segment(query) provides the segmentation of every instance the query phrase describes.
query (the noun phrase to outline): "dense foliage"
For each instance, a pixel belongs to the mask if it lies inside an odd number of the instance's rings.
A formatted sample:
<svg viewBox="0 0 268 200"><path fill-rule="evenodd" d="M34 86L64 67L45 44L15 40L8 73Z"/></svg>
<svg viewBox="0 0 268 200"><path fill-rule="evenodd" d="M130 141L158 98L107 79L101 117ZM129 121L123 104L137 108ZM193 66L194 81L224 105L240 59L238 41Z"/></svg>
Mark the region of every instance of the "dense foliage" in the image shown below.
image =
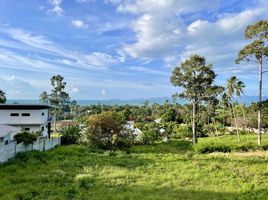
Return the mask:
<svg viewBox="0 0 268 200"><path fill-rule="evenodd" d="M0 90L0 103L5 103L7 99L6 100L6 95L4 91Z"/></svg>
<svg viewBox="0 0 268 200"><path fill-rule="evenodd" d="M32 144L37 140L40 135L40 133L38 132L29 132L26 131L18 133L14 136L14 139L17 143L18 144L22 142L23 142L24 145L27 145Z"/></svg>
<svg viewBox="0 0 268 200"><path fill-rule="evenodd" d="M87 133L88 141L89 141L91 145L98 147L102 149L114 150L115 149L124 149L129 147L133 144L134 140L134 137L130 129L125 128L125 125L126 121L124 121L118 113L114 112L104 112L104 113L92 115L87 117L86 119L87 129Z"/></svg>
<svg viewBox="0 0 268 200"><path fill-rule="evenodd" d="M79 127L80 126L69 126L65 127L62 131L61 136L62 134L61 140L61 144L78 144L82 134L81 135L81 131Z"/></svg>

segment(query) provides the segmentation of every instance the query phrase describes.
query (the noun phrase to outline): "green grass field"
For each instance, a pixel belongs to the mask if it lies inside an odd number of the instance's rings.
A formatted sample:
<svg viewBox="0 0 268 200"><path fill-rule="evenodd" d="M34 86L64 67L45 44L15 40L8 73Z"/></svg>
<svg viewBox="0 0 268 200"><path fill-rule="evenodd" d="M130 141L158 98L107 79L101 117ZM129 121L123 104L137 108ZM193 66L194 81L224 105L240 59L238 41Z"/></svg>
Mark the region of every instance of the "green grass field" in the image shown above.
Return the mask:
<svg viewBox="0 0 268 200"><path fill-rule="evenodd" d="M62 146L46 152L32 152L20 154L14 159L0 166L0 198L5 200L12 199L91 199L108 200L117 199L136 200L147 199L156 200L168 199L172 200L177 199L259 199L263 200L268 199L268 151L262 151L239 153L228 153L196 154L190 143L186 141L171 141L167 143L161 143L150 146L134 146L129 153L121 152L96 152L86 146L78 145ZM205 144L209 142L232 143L236 136L227 136L222 138L208 138L200 139L200 144ZM255 141L256 136L250 137L247 142ZM242 140L249 136L242 136Z"/></svg>

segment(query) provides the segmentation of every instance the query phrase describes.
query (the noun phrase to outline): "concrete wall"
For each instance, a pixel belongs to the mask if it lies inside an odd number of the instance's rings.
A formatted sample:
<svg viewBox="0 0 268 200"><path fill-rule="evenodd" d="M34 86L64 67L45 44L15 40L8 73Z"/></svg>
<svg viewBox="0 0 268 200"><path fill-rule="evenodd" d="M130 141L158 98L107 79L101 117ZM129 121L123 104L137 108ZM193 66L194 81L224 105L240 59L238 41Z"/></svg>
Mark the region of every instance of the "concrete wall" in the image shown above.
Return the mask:
<svg viewBox="0 0 268 200"><path fill-rule="evenodd" d="M60 145L61 141L61 138L59 137L57 138L45 139L41 139L37 141L32 144L26 146L22 143L18 144L15 143L17 142L13 142L7 145L3 146L0 147L0 163L2 163L7 161L11 158L15 157L17 153L22 152L36 150L40 151L47 150L54 148L56 145Z"/></svg>

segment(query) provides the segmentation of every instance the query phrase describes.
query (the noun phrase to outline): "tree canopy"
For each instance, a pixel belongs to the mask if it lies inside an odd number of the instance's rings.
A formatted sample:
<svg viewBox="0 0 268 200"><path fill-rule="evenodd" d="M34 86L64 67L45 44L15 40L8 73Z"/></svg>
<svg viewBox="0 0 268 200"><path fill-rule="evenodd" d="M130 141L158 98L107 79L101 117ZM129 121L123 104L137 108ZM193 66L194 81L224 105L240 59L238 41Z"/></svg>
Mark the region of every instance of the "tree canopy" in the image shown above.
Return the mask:
<svg viewBox="0 0 268 200"><path fill-rule="evenodd" d="M4 93L1 89L0 91L0 103L5 103L6 101L6 96L5 91Z"/></svg>
<svg viewBox="0 0 268 200"><path fill-rule="evenodd" d="M223 88L214 84L216 76L215 72L212 69L212 64L206 64L206 59L198 55L192 55L173 70L172 75L170 79L171 83L176 87L180 87L184 90L180 93L175 94L175 96L189 100L192 104L193 109L192 114L192 119L193 141L194 145L197 141L196 136L196 125L195 118L197 109L197 105L202 101L207 101L212 99L216 97L221 91L222 93Z"/></svg>

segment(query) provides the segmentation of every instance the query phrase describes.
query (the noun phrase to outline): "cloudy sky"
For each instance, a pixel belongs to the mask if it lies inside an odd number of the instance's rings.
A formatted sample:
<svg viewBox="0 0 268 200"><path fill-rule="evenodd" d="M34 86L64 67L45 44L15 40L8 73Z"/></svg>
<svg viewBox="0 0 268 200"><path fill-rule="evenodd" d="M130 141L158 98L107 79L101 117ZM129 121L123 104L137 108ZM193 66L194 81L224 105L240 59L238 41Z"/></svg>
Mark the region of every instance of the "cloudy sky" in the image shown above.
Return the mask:
<svg viewBox="0 0 268 200"><path fill-rule="evenodd" d="M268 0L262 0L144 0L29 0L25 1L17 0L0 0L0 89L6 91L8 98L23 99L37 99L39 94L44 90L50 91L50 77L55 74L61 74L67 80L67 90L74 99L126 99L169 96L178 90L170 84L169 79L172 69L191 54L199 54L207 58L208 63L212 63L217 74L217 84L224 84L228 77L235 75L246 83L246 95L257 95L258 66L251 64L245 64L235 65L234 60L238 51L250 41L243 40L243 32L246 26L261 19L268 19ZM268 95L268 73L264 77L264 95Z"/></svg>

